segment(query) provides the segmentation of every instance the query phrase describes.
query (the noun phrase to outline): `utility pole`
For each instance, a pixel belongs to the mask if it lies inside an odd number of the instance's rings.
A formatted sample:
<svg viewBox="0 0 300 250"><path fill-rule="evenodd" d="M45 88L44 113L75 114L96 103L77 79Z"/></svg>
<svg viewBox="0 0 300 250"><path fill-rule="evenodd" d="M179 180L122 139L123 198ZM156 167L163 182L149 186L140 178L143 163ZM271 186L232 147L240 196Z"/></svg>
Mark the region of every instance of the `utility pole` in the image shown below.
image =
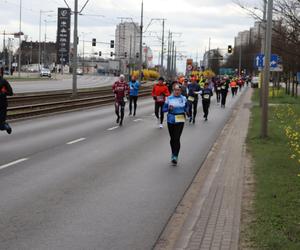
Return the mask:
<svg viewBox="0 0 300 250"><path fill-rule="evenodd" d="M172 45L172 54L171 58L172 56L171 65L171 76L173 80L174 74L174 65L175 51L175 43L173 40Z"/></svg>
<svg viewBox="0 0 300 250"><path fill-rule="evenodd" d="M242 58L242 40L239 47L239 77L241 77L241 72Z"/></svg>
<svg viewBox="0 0 300 250"><path fill-rule="evenodd" d="M73 88L72 96L75 97L77 94L77 51L78 33L78 0L75 0L74 3L74 28L73 47L73 80L72 84Z"/></svg>
<svg viewBox="0 0 300 250"><path fill-rule="evenodd" d="M142 68L143 64L142 49L143 43L142 45L143 39L142 40L143 34L143 0L142 0L141 11L141 16L140 33L140 53L139 57L140 55L139 70L140 70L139 75L139 80L141 83L142 79Z"/></svg>
<svg viewBox="0 0 300 250"><path fill-rule="evenodd" d="M18 69L18 76L20 79L21 73L20 73L21 71L21 56L22 52L21 45L21 26L22 10L22 0L20 0L20 11L19 18L20 16L19 23L19 56L18 60L19 58Z"/></svg>
<svg viewBox="0 0 300 250"><path fill-rule="evenodd" d="M265 55L265 47L266 29L266 20L267 4L267 0L263 0L264 4L263 11L262 30L263 29L261 41L261 54ZM260 102L260 107L262 107L262 91L263 75L263 71L261 71L260 80L261 85L260 88L259 92Z"/></svg>
<svg viewBox="0 0 300 250"><path fill-rule="evenodd" d="M176 71L177 64L176 66L177 54L177 49L175 46L175 52L174 65L174 75L175 77L177 72Z"/></svg>
<svg viewBox="0 0 300 250"><path fill-rule="evenodd" d="M272 24L273 4L273 0L268 0L268 8L267 25L266 34L265 55L264 75L263 79L262 92L263 101L262 99L261 128L261 137L265 139L268 135L268 103L269 89L270 67L271 50L272 38Z"/></svg>
<svg viewBox="0 0 300 250"><path fill-rule="evenodd" d="M161 57L161 65L160 70L161 68L161 73L160 73L162 77L164 71L163 69L164 49L164 33L165 23L165 19L163 19L162 26L163 30L162 28L162 42Z"/></svg>
<svg viewBox="0 0 300 250"><path fill-rule="evenodd" d="M209 36L209 43L208 56L208 68L210 69L211 68L210 65L210 52L211 54L210 49L211 43L211 39Z"/></svg>

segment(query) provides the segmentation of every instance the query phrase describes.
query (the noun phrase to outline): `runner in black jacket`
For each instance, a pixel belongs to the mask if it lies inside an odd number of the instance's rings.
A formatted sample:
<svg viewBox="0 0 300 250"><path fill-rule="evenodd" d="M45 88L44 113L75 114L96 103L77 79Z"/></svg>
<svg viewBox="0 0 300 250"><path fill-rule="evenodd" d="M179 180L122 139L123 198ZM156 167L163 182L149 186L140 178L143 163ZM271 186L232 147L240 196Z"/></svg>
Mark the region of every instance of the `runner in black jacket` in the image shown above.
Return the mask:
<svg viewBox="0 0 300 250"><path fill-rule="evenodd" d="M10 126L6 121L7 115L7 106L8 108L7 96L11 96L13 95L13 91L11 86L10 85L7 80L5 80L1 75L0 77L0 130L6 130L8 134L11 134L12 130Z"/></svg>

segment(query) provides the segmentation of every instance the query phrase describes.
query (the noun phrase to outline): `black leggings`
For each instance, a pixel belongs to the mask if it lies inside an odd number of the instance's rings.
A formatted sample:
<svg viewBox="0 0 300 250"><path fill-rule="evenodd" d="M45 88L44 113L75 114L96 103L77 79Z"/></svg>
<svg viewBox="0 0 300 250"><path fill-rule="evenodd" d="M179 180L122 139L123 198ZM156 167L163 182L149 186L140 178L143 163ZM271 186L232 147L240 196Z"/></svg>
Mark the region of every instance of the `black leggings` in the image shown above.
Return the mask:
<svg viewBox="0 0 300 250"><path fill-rule="evenodd" d="M115 112L118 118L120 118L120 108L121 110L121 121L123 121L124 115L125 106L125 102L123 101L116 101L115 104Z"/></svg>
<svg viewBox="0 0 300 250"><path fill-rule="evenodd" d="M137 105L138 96L130 96L129 99L129 111L131 115L132 111L132 101L134 104L134 114L136 113Z"/></svg>
<svg viewBox="0 0 300 250"><path fill-rule="evenodd" d="M184 123L182 123L172 124L168 123L168 129L170 136L171 139L170 142L171 147L172 155L177 156L179 155L180 147L180 138L184 127Z"/></svg>
<svg viewBox="0 0 300 250"><path fill-rule="evenodd" d="M204 113L204 117L207 118L208 117L210 102L210 100L202 100L203 111Z"/></svg>
<svg viewBox="0 0 300 250"><path fill-rule="evenodd" d="M221 91L220 90L216 90L217 103L219 103L221 99Z"/></svg>
<svg viewBox="0 0 300 250"><path fill-rule="evenodd" d="M195 99L193 102L189 101L188 102L188 112L189 116L193 118L194 120L197 114L198 99Z"/></svg>
<svg viewBox="0 0 300 250"><path fill-rule="evenodd" d="M225 106L226 102L227 95L227 91L222 91L221 94L221 98L222 96L221 101L221 105Z"/></svg>
<svg viewBox="0 0 300 250"><path fill-rule="evenodd" d="M164 103L155 102L155 115L157 118L158 120L160 117L160 123L162 124L164 120L164 114L163 109ZM160 113L159 111L160 109Z"/></svg>

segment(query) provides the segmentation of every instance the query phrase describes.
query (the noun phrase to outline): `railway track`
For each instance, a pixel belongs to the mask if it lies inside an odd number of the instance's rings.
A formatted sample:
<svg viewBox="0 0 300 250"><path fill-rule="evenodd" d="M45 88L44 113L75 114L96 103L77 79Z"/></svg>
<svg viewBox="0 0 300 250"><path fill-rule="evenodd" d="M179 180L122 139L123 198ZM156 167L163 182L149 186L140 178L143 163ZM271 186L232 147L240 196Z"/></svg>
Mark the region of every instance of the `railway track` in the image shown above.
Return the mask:
<svg viewBox="0 0 300 250"><path fill-rule="evenodd" d="M112 92L111 88L101 88L103 89L88 91L83 91L79 92L76 98L72 97L71 92L62 91L52 92L45 93L20 95L14 96L9 98L8 119L9 121L27 118L31 118L44 115L81 109L100 106L110 104L114 102L114 96ZM149 96L151 92L151 87L147 86L143 86L140 91L139 96L142 97Z"/></svg>

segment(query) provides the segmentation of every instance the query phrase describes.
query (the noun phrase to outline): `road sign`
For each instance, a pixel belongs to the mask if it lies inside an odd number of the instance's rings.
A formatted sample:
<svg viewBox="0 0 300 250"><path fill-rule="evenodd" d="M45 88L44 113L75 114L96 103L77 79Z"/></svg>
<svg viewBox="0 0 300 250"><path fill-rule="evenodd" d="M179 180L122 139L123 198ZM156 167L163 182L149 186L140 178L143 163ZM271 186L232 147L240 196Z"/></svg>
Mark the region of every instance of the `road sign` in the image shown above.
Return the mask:
<svg viewBox="0 0 300 250"><path fill-rule="evenodd" d="M299 85L300 83L300 72L297 72L297 81Z"/></svg>
<svg viewBox="0 0 300 250"><path fill-rule="evenodd" d="M279 60L279 56L275 54L273 54L271 55L270 66L270 70L273 71L281 71L282 65L281 66L277 66L280 64L278 64ZM257 54L255 58L255 66L261 71L264 66L265 62L265 58L264 54Z"/></svg>
<svg viewBox="0 0 300 250"><path fill-rule="evenodd" d="M192 65L188 65L187 68L190 72L193 68L193 66Z"/></svg>

